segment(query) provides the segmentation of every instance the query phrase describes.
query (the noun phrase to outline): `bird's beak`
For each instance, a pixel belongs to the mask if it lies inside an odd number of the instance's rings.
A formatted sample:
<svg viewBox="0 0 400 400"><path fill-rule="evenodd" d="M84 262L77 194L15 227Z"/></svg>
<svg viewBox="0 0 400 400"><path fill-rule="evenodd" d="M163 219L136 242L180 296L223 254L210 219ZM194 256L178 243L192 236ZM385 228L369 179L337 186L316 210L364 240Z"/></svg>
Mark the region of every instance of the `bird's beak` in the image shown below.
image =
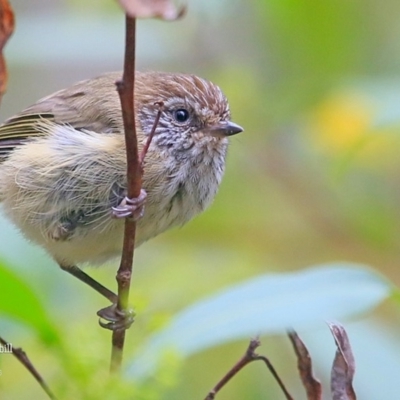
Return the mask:
<svg viewBox="0 0 400 400"><path fill-rule="evenodd" d="M217 136L221 137L230 136L243 132L243 128L240 126L232 122L228 121L222 121L214 125L203 130L203 132L207 133L213 136Z"/></svg>

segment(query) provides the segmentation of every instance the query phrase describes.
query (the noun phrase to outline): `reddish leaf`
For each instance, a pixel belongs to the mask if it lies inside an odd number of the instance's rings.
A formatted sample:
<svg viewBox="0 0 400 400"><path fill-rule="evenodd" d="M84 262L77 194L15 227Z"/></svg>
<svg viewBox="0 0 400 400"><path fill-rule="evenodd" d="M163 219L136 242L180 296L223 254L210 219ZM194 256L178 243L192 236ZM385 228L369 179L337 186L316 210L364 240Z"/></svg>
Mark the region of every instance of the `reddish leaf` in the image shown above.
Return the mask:
<svg viewBox="0 0 400 400"><path fill-rule="evenodd" d="M184 6L181 6L178 10L175 6L171 0L118 0L121 5L128 15L129 16L135 18L158 18L166 20L175 20L183 16L186 10Z"/></svg>
<svg viewBox="0 0 400 400"><path fill-rule="evenodd" d="M2 53L4 47L7 41L13 32L14 28L14 15L11 7L8 0L0 0L0 101L5 91L7 83L7 74L5 62L4 57Z"/></svg>
<svg viewBox="0 0 400 400"><path fill-rule="evenodd" d="M322 400L322 387L320 381L316 379L313 375L312 366L312 361L308 351L302 340L300 338L295 331L289 331L288 334L293 346L297 357L298 363L298 368L303 385L306 390L308 400Z"/></svg>
<svg viewBox="0 0 400 400"><path fill-rule="evenodd" d="M329 323L328 324L334 338L337 348L331 374L331 389L333 400L356 400L356 396L352 384L355 371L355 361L347 334L343 326L339 324Z"/></svg>

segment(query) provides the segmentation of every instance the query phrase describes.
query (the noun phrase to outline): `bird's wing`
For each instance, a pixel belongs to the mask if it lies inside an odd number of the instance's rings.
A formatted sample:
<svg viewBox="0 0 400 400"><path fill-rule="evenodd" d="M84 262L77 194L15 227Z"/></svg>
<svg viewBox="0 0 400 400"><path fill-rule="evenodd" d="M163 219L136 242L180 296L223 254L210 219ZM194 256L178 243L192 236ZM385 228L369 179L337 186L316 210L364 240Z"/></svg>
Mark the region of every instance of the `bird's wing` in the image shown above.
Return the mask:
<svg viewBox="0 0 400 400"><path fill-rule="evenodd" d="M87 82L81 82L66 90L62 90L40 100L35 104L21 112L21 113L5 121L0 127L0 161L5 159L18 146L25 143L30 139L48 134L45 130L41 129L40 121L47 120L62 125L68 125L79 130L85 130L99 132L110 132L117 131L120 126L118 107L115 111L112 107L113 103L110 98L116 95L115 90L111 90L111 94L102 98L98 95L97 81L104 84L113 85L113 75L109 76L105 76L93 81L91 85L84 84Z"/></svg>
<svg viewBox="0 0 400 400"><path fill-rule="evenodd" d="M31 114L18 115L9 119L3 124L0 127L0 159L6 158L11 151L16 147L24 143L27 139L43 135L43 131L36 129L38 121L43 118L45 119L54 120L54 115L47 113L39 114L35 113Z"/></svg>

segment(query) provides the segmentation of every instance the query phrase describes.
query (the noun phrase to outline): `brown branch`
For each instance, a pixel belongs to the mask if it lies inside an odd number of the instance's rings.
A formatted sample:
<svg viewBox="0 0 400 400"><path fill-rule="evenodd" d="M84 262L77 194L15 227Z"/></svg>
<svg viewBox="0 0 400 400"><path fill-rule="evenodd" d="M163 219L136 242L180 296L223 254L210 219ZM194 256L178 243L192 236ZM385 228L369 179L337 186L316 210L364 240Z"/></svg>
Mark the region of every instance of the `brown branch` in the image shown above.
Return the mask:
<svg viewBox="0 0 400 400"><path fill-rule="evenodd" d="M270 362L267 357L259 355L255 353L255 349L261 345L259 339L252 339L250 342L245 354L242 357L228 372L215 386L208 394L204 400L213 400L218 392L240 371L247 365L252 362L260 360L264 362L285 395L287 400L293 400L292 396L288 392L285 386L274 368Z"/></svg>
<svg viewBox="0 0 400 400"><path fill-rule="evenodd" d="M119 0L126 13L126 27L125 50L123 78L115 83L120 97L125 136L127 156L127 198L137 198L141 192L144 158L149 147L162 112L163 106L162 102L158 103L159 109L152 131L140 156L138 154L138 145L135 122L134 97L135 71L136 31L136 17L158 17L164 19L174 20L183 16L185 10L184 6L178 11L170 0L154 0L145 2L128 0ZM126 218L125 225L123 247L120 265L116 277L118 288L118 300L116 313L124 317L128 315L129 292L132 273L136 228L136 223L133 218ZM112 340L111 371L115 372L121 368L126 326L119 329L113 330Z"/></svg>
<svg viewBox="0 0 400 400"><path fill-rule="evenodd" d="M0 344L8 348L11 352L21 363L31 374L39 384L51 400L56 400L56 398L49 388L46 383L42 377L33 365L26 354L22 348L14 348L11 343L7 342L7 341L0 337Z"/></svg>
<svg viewBox="0 0 400 400"><path fill-rule="evenodd" d="M153 138L162 113L164 105L162 101L154 103L159 108L151 131L143 148L139 156L135 122L134 99L135 43L136 19L126 16L126 43L124 71L122 80L116 82L117 87L120 97L124 124L127 154L127 167L128 197L133 198L138 197L140 193L142 183L142 179L145 157ZM136 223L132 218L127 218L125 222L125 227L123 248L120 266L116 277L118 284L118 296L117 313L126 314L128 306L130 285L132 273L136 227ZM119 369L122 361L125 333L126 328L113 331L112 342L111 371L115 371Z"/></svg>
<svg viewBox="0 0 400 400"><path fill-rule="evenodd" d="M138 154L138 145L136 133L134 103L134 85L135 63L136 31L136 19L126 16L126 28L125 51L124 69L122 79L116 82L117 88L120 98L125 134L127 157L127 197L134 198L139 196L141 188L141 171ZM118 297L117 312L125 313L128 307L130 284L132 272L136 226L136 222L131 218L127 218L125 221L124 237L122 255L120 265L116 277L118 288ZM125 338L125 333L126 327L112 332L112 341L111 370L115 371L119 370L122 362L122 357Z"/></svg>

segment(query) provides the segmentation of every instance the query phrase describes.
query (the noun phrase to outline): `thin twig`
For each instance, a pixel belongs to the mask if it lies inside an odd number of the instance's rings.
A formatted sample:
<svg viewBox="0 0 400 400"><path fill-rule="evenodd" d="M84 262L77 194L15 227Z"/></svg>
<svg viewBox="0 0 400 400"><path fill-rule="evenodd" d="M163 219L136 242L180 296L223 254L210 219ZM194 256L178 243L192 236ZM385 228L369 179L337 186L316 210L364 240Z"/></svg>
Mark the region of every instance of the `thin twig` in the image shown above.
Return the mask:
<svg viewBox="0 0 400 400"><path fill-rule="evenodd" d="M42 377L33 365L26 354L22 348L14 348L11 343L7 342L7 341L0 337L0 344L10 349L12 353L21 363L32 375L46 393L51 400L56 400L56 398L49 388L46 383Z"/></svg>
<svg viewBox="0 0 400 400"><path fill-rule="evenodd" d="M144 164L145 157L147 153L155 133L157 127L164 108L164 102L160 101L153 104L157 106L158 106L158 110L152 129L142 150L139 156L139 161L142 172L143 172Z"/></svg>
<svg viewBox="0 0 400 400"><path fill-rule="evenodd" d="M283 382L270 362L267 357L259 355L255 357L253 361L260 360L264 361L264 362L277 382L279 386L284 394L287 400L294 400L293 398L287 390Z"/></svg>
<svg viewBox="0 0 400 400"><path fill-rule="evenodd" d="M127 156L127 194L129 198L134 198L139 196L141 188L141 172L138 154L138 146L135 123L134 96L135 60L136 34L136 19L126 16L126 31L124 68L122 80L116 82L117 89L120 97L122 113L124 125ZM134 252L134 248L136 229L136 222L131 218L126 218L125 225L123 247L120 265L116 277L118 285L118 297L117 312L124 313L128 306L129 294ZM120 369L121 365L125 338L125 328L113 331L112 340L111 370L115 372Z"/></svg>
<svg viewBox="0 0 400 400"><path fill-rule="evenodd" d="M213 400L218 392L240 371L247 365L252 362L260 360L264 362L271 373L279 385L281 389L285 395L287 400L293 400L292 396L288 392L282 381L278 375L276 371L270 362L267 357L259 355L255 353L255 349L260 346L260 342L258 338L251 340L245 354L242 357L228 372L215 386L208 394L204 400Z"/></svg>

